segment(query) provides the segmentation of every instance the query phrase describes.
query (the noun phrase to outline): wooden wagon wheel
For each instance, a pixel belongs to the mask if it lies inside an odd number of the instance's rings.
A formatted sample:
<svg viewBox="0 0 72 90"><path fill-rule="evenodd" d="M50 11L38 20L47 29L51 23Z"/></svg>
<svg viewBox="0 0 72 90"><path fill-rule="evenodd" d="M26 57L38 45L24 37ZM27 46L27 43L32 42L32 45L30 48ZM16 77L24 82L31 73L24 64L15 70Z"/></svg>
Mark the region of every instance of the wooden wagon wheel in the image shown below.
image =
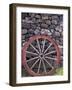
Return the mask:
<svg viewBox="0 0 72 90"><path fill-rule="evenodd" d="M58 46L55 41L54 41L49 37L51 36L46 35L48 36L42 35L36 35L31 37L30 37L28 41L28 42L25 43L22 49L22 64L25 68L29 74L29 75L36 76L49 75L53 75L55 72L56 65L60 63L60 52Z"/></svg>

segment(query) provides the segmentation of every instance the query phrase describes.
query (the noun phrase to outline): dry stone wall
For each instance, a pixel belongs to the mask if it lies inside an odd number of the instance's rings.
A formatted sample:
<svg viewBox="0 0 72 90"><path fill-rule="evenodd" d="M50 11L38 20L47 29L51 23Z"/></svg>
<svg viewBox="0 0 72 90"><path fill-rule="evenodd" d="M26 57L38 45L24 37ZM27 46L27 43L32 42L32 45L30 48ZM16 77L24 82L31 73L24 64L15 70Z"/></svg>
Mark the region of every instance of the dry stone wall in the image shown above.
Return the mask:
<svg viewBox="0 0 72 90"><path fill-rule="evenodd" d="M63 15L57 14L48 14L34 13L24 13L20 14L22 15L21 19L21 23L22 37L22 47L26 41L28 41L29 38L34 35L40 35L44 34L45 35L49 35L52 39L56 41L57 44L58 42L59 47L62 47L63 45ZM60 48L61 52L60 50L61 54L61 59L63 62L63 56L62 58L63 54L63 48ZM61 65L62 67L62 64Z"/></svg>
<svg viewBox="0 0 72 90"><path fill-rule="evenodd" d="M21 20L22 24L22 43L23 45L24 41L30 39L28 38L34 35L38 35L42 34L49 35L60 45L62 46L63 44L63 15L58 14L60 15L56 14L40 14L36 13L38 14L34 13L22 13L22 22Z"/></svg>

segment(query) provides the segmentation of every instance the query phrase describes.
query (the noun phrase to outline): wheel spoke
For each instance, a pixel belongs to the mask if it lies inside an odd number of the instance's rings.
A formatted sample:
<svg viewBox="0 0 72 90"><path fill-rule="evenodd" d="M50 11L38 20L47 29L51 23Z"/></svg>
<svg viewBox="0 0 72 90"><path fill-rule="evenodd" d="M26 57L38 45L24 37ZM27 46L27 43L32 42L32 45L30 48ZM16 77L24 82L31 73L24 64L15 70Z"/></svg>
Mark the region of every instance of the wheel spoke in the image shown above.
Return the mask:
<svg viewBox="0 0 72 90"><path fill-rule="evenodd" d="M46 70L45 64L43 60L42 61L44 69L44 72L47 73Z"/></svg>
<svg viewBox="0 0 72 90"><path fill-rule="evenodd" d="M29 52L31 51L26 51L26 53L34 55L39 55L37 53Z"/></svg>
<svg viewBox="0 0 72 90"><path fill-rule="evenodd" d="M44 52L45 54L48 50L52 45L52 42Z"/></svg>
<svg viewBox="0 0 72 90"><path fill-rule="evenodd" d="M52 58L47 56L45 58L51 59L52 60L56 60L56 58Z"/></svg>
<svg viewBox="0 0 72 90"><path fill-rule="evenodd" d="M35 58L28 59L27 62L37 59L39 57L33 57Z"/></svg>
<svg viewBox="0 0 72 90"><path fill-rule="evenodd" d="M42 53L44 50L45 44L45 40L44 39L43 44Z"/></svg>
<svg viewBox="0 0 72 90"><path fill-rule="evenodd" d="M41 60L40 60L37 73L39 73L41 64Z"/></svg>
<svg viewBox="0 0 72 90"><path fill-rule="evenodd" d="M44 54L47 55L57 52L55 51L51 51L51 52Z"/></svg>
<svg viewBox="0 0 72 90"><path fill-rule="evenodd" d="M37 44L40 52L41 54L41 50L39 40L37 38Z"/></svg>
<svg viewBox="0 0 72 90"><path fill-rule="evenodd" d="M39 54L38 50L31 44L29 45Z"/></svg>
<svg viewBox="0 0 72 90"><path fill-rule="evenodd" d="M48 65L52 68L54 68L49 62L49 61L44 58L44 59Z"/></svg>
<svg viewBox="0 0 72 90"><path fill-rule="evenodd" d="M33 64L31 67L31 69L36 65L39 60L38 58Z"/></svg>

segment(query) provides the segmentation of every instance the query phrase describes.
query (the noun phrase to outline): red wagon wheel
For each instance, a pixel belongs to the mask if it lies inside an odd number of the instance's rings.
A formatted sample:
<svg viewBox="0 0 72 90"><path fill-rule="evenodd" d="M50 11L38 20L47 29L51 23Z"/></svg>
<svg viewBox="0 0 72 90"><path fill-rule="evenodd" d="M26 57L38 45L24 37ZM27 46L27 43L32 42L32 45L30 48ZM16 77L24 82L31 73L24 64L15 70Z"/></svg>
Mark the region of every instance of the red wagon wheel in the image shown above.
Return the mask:
<svg viewBox="0 0 72 90"><path fill-rule="evenodd" d="M57 66L60 62L60 52L58 46L55 42L55 41L52 40L49 36L41 35L36 35L31 37L30 37L28 41L28 42L25 43L22 49L22 64L30 75L35 76L47 75L51 75L55 73L56 64Z"/></svg>

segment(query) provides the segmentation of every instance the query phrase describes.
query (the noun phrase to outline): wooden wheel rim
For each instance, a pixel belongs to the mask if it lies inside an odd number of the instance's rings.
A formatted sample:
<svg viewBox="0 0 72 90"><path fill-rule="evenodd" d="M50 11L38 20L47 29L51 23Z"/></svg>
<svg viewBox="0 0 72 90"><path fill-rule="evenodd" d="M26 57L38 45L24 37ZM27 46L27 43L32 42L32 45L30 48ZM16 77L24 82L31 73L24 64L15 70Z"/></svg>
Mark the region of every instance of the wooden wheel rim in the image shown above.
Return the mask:
<svg viewBox="0 0 72 90"><path fill-rule="evenodd" d="M56 70L54 69L56 68L52 68L49 72L45 73L44 72L40 74L41 73L37 73L35 72L28 66L26 58L26 53L27 49L31 43L35 40L41 39L45 39L52 43L54 46L56 50L57 54L56 59L58 60L55 61L57 65L58 64L60 63L60 51L58 46L55 41L50 38L50 36L46 35L48 36L42 35L36 35L31 37L30 37L28 41L28 42L25 43L22 49L22 64L29 74L33 76L40 76L45 75L49 75Z"/></svg>

